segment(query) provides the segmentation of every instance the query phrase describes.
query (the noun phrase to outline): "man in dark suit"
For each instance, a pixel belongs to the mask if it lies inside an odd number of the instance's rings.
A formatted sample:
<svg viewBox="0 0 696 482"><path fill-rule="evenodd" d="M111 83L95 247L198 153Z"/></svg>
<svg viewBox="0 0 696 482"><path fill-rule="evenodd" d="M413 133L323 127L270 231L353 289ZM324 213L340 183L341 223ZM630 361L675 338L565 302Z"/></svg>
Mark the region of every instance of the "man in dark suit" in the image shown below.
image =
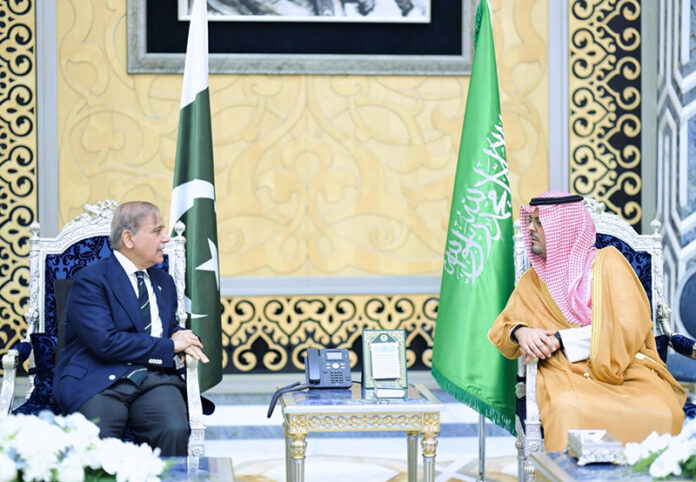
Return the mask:
<svg viewBox="0 0 696 482"><path fill-rule="evenodd" d="M54 376L54 398L65 413L80 412L100 426L100 437L122 437L127 425L138 441L161 449L161 456L186 456L189 430L184 394L185 384L175 371L186 353L203 362L208 362L199 339L194 333L177 325L176 319L177 299L174 281L168 273L153 266L163 261L163 246L170 240L158 207L146 202L129 202L121 205L114 211L109 242L114 252L110 257L80 271L73 279L67 306L67 317L65 323L65 343Z"/></svg>

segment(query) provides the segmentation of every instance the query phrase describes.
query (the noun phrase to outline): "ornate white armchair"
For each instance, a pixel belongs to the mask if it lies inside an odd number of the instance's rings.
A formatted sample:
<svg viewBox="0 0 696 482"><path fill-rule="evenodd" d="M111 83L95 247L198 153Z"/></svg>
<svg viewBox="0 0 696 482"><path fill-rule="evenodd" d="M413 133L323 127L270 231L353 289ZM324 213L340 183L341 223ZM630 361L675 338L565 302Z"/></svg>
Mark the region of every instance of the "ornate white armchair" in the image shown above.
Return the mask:
<svg viewBox="0 0 696 482"><path fill-rule="evenodd" d="M662 243L662 236L658 233L661 225L657 219L651 223L653 234L640 235L626 222L616 215L605 212L605 204L586 198L583 202L589 210L596 225L597 236L596 247L614 246L625 256L634 269L651 302L654 327L658 350L663 359L666 359L668 345L673 347L677 352L689 356L693 355L694 341L680 335L673 335L669 327L670 311L664 299L664 281ZM545 451L536 392L537 358L525 365L520 358L518 362L517 405L516 426L517 430L518 470L520 480L535 481L534 468L527 457L532 453ZM516 283L530 266L521 231L520 220L515 222L514 248Z"/></svg>
<svg viewBox="0 0 696 482"><path fill-rule="evenodd" d="M29 307L25 317L27 324L27 336L25 340L6 353L2 360L4 372L0 394L0 419L11 413L35 414L43 410L60 411L52 399L52 383L56 348L60 348L62 337L61 317L57 309L57 291L61 291L60 280L68 280L81 269L109 256L112 252L108 240L112 215L118 203L106 200L93 205L85 205L83 213L69 222L55 238L42 238L38 236L40 228L38 222L31 225L30 256ZM187 355L186 372L187 400L190 430L189 455L203 456L205 429L202 420L202 406L198 384L197 361ZM184 304L185 274L185 250L184 225L180 221L174 228L176 234L164 249L165 259L160 267L168 271L175 281L178 301L177 318L180 325L184 326L186 319ZM25 403L13 408L17 367L28 358L29 362L29 381Z"/></svg>

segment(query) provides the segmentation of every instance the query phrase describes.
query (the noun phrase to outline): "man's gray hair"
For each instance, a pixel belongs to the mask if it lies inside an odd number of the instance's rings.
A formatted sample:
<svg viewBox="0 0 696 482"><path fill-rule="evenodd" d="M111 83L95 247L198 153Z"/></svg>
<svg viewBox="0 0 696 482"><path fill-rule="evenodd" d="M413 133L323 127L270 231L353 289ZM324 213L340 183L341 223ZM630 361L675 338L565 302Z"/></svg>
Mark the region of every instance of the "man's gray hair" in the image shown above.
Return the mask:
<svg viewBox="0 0 696 482"><path fill-rule="evenodd" d="M155 218L159 211L158 207L151 203L143 201L124 202L115 209L111 224L110 241L112 250L120 250L122 243L121 241L122 233L127 230L135 234L140 226L143 224L143 219L149 216Z"/></svg>

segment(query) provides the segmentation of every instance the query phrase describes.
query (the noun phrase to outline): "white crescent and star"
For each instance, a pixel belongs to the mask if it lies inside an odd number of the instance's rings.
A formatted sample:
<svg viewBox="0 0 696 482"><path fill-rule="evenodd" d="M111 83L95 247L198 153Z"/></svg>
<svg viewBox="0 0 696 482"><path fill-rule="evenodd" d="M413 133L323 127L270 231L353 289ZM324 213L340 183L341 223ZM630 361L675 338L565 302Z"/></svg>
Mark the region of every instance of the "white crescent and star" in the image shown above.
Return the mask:
<svg viewBox="0 0 696 482"><path fill-rule="evenodd" d="M210 259L195 268L196 270L201 271L210 271L214 272L218 290L219 292L219 274L218 253L217 248L214 242L210 239L208 239L208 244L210 251Z"/></svg>
<svg viewBox="0 0 696 482"><path fill-rule="evenodd" d="M198 179L195 179L175 187L172 192L172 197L170 213L170 226L173 226L193 206L196 199L210 199L214 201L215 197L214 185L210 182ZM196 271L209 271L214 274L218 290L219 292L219 275L218 252L216 245L211 239L207 239L210 252L210 258L195 268ZM185 297L185 310L190 313L192 319L208 316L207 314L198 314L192 312L192 303L189 297Z"/></svg>
<svg viewBox="0 0 696 482"><path fill-rule="evenodd" d="M215 201L215 189L213 184L207 181L199 179L195 179L177 186L172 190L172 196L170 212L170 218L169 225L172 229L175 224L183 215L187 211L192 208L196 199L209 199Z"/></svg>

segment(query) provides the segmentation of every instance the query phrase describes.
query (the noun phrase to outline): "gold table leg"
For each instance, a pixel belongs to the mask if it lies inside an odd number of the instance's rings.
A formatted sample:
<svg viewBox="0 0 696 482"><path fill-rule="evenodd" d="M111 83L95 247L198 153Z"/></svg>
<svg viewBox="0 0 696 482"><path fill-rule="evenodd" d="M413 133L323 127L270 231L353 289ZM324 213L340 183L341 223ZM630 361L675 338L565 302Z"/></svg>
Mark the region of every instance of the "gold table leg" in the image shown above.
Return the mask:
<svg viewBox="0 0 696 482"><path fill-rule="evenodd" d="M407 466L408 482L417 482L418 458L418 447L417 445L419 433L418 431L407 431Z"/></svg>
<svg viewBox="0 0 696 482"><path fill-rule="evenodd" d="M288 479L292 482L304 482L304 467L306 448L307 443L305 442L306 434L291 434L290 450L291 460L290 478Z"/></svg>
<svg viewBox="0 0 696 482"><path fill-rule="evenodd" d="M435 462L437 443L437 436L439 432L439 413L435 414L428 414L424 415L422 433L423 469L424 482L434 482L435 478Z"/></svg>
<svg viewBox="0 0 696 482"><path fill-rule="evenodd" d="M437 432L433 433L424 432L422 440L423 456L423 473L425 482L434 482L435 478L435 462L437 442Z"/></svg>
<svg viewBox="0 0 696 482"><path fill-rule="evenodd" d="M283 425L285 438L285 462L286 476L285 480L290 482L291 478L291 442L288 425L286 421L283 421Z"/></svg>

